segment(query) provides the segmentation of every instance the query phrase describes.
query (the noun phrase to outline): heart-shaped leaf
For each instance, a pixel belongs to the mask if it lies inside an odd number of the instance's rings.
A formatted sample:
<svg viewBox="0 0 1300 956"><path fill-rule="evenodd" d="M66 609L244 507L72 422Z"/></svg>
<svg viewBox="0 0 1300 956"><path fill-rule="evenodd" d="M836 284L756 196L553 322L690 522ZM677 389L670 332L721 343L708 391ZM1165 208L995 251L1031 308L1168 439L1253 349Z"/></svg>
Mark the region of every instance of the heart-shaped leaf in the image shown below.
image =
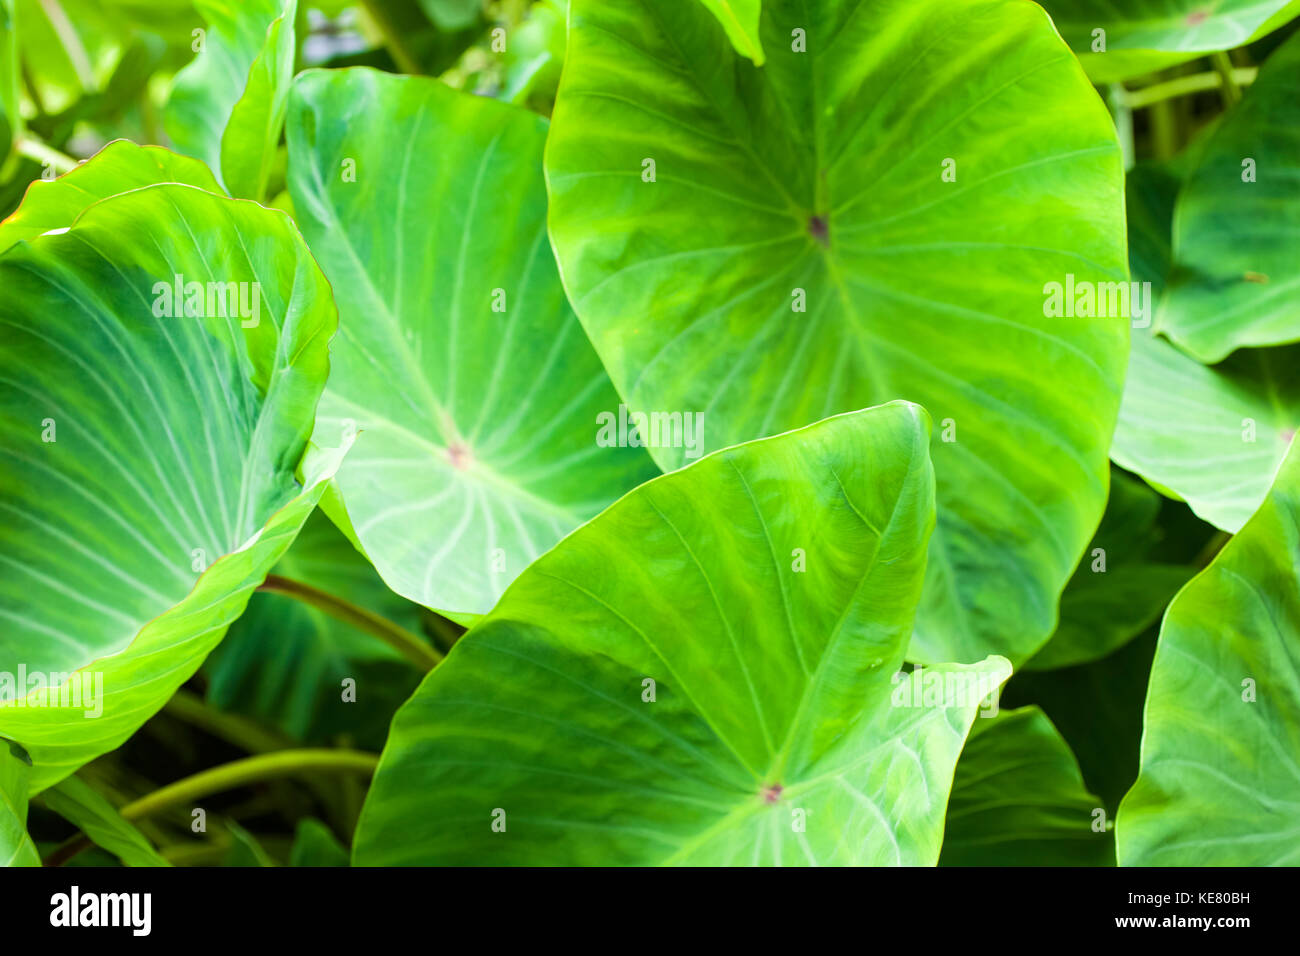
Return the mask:
<svg viewBox="0 0 1300 956"><path fill-rule="evenodd" d="M934 864L952 770L977 706L1010 672L1005 659L928 670L926 683L898 674L923 581L927 539L934 522L927 419L916 405L893 403L722 451L638 488L560 543L522 574L491 614L461 639L398 714L359 824L354 855L357 864L460 863L867 863Z"/></svg>
<svg viewBox="0 0 1300 956"><path fill-rule="evenodd" d="M1118 855L1121 865L1234 866L1283 865L1300 860L1300 665L1300 445L1294 444L1262 506L1205 570L1178 594L1165 617L1146 701L1140 775L1121 805L1117 826Z"/></svg>
<svg viewBox="0 0 1300 956"><path fill-rule="evenodd" d="M1173 268L1156 327L1202 361L1216 363L1240 347L1300 342L1300 185L1300 37L1295 35L1271 55L1240 103L1224 117L1199 151L1199 161L1179 192L1173 222Z"/></svg>
<svg viewBox="0 0 1300 956"><path fill-rule="evenodd" d="M1099 83L1116 82L1178 64L1210 52L1228 50L1254 41L1278 28L1300 14L1300 2L1288 0L1125 0L1122 4L1109 0L1042 0L1062 36L1078 54L1089 76Z"/></svg>
<svg viewBox="0 0 1300 956"><path fill-rule="evenodd" d="M337 324L329 287L290 221L281 213L183 185L156 185L97 202L66 229L12 246L0 258L0 318L7 344L0 362L0 460L0 509L3 514L0 591L0 733L21 743L34 759L33 790L43 789L126 739L194 672L294 537L320 496L335 461L325 454L300 485L293 472L306 446L328 367L327 343Z"/></svg>
<svg viewBox="0 0 1300 956"><path fill-rule="evenodd" d="M1101 283L1126 279L1120 151L1107 113L1040 8L997 0L764 2L761 24L767 63L760 71L738 58L713 18L689 3L669 14L654 0L573 0L566 65L547 151L551 233L569 296L619 390L635 410L702 413L707 447L716 448L894 398L915 400L933 413L940 524L933 539L927 592L910 655L919 660L978 660L994 650L1020 661L1047 639L1055 624L1056 602L1103 510L1110 439L1122 380L1127 335L1125 319L1051 317L1047 282ZM681 448L652 449L665 469L682 464Z"/></svg>
<svg viewBox="0 0 1300 956"><path fill-rule="evenodd" d="M334 444L341 433L362 432L338 479L346 514L331 511L393 589L418 603L452 612L484 613L525 565L577 525L656 471L642 448L600 446L597 416L618 411L618 397L565 298L545 236L546 195L540 167L546 122L518 108L451 90L440 82L355 69L305 72L295 83L288 124L290 189L299 221L338 298L342 330L332 350L332 375L318 418L316 444Z"/></svg>
<svg viewBox="0 0 1300 956"><path fill-rule="evenodd" d="M138 829L128 821L102 796L78 777L72 775L43 793L41 799L48 809L58 814L81 830L95 844L116 856L127 866L164 867L172 865L161 856Z"/></svg>
<svg viewBox="0 0 1300 956"><path fill-rule="evenodd" d="M263 199L281 132L294 65L296 0L245 0L237 5L221 0L194 0L208 25L197 58L177 75L166 109L165 121L168 134L179 150L202 160L215 172L231 195Z"/></svg>
<svg viewBox="0 0 1300 956"><path fill-rule="evenodd" d="M28 784L29 766L12 752L7 741L0 739L0 866L41 866L41 861L37 849L27 832L26 826L28 806Z"/></svg>
<svg viewBox="0 0 1300 956"><path fill-rule="evenodd" d="M940 866L1114 866L1115 860L1113 839L1106 825L1100 799L1088 792L1073 754L1049 719L1036 707L1027 707L975 720L955 772L948 808Z"/></svg>

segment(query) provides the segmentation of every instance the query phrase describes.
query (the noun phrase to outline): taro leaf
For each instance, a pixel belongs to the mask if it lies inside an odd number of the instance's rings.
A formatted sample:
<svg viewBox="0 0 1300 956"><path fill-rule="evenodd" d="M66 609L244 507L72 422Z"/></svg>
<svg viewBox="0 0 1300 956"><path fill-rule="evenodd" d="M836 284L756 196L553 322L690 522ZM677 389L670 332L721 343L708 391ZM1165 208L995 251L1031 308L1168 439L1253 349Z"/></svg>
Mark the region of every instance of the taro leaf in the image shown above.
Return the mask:
<svg viewBox="0 0 1300 956"><path fill-rule="evenodd" d="M1096 811L1101 808L1101 800L1087 791L1074 755L1050 720L1035 706L976 718L956 769L948 808L940 866L1114 866L1115 858L1112 834Z"/></svg>
<svg viewBox="0 0 1300 956"><path fill-rule="evenodd" d="M69 230L18 243L0 256L0 320L7 344L0 362L0 509L3 514L0 589L0 733L22 743L34 758L33 790L44 789L127 738L192 674L290 543L319 498L334 462L324 454L300 487L293 472L305 448L328 367L327 342L337 323L328 285L287 216L249 203L232 201L190 186L159 184L112 197L88 208ZM167 294L177 276L207 293L176 302ZM13 676L21 666L29 677L22 688Z"/></svg>
<svg viewBox="0 0 1300 956"><path fill-rule="evenodd" d="M346 732L360 745L381 748L394 711L417 687L421 674L388 645L290 596L259 592L203 667L208 680L206 701L221 710L235 712L281 729L298 742L324 743ZM392 593L347 539L318 511L309 518L300 535L274 570L277 574L311 585L382 616L412 632L420 633L420 608ZM356 680L356 700L342 700L342 680Z"/></svg>
<svg viewBox="0 0 1300 956"><path fill-rule="evenodd" d="M1106 657L1155 622L1177 590L1193 575L1193 567L1152 560L1149 555L1159 536L1156 524L1161 498L1145 484L1114 470L1107 509L1096 535L1062 595L1059 624L1053 638L1024 666L1033 669L1066 667Z"/></svg>
<svg viewBox="0 0 1300 956"><path fill-rule="evenodd" d="M22 120L19 105L18 83L19 79L19 60L13 0L0 0L0 163L7 158L13 141L22 130Z"/></svg>
<svg viewBox="0 0 1300 956"><path fill-rule="evenodd" d="M37 849L27 832L28 788L29 765L12 751L8 742L0 737L0 866L41 866L41 861Z"/></svg>
<svg viewBox="0 0 1300 956"><path fill-rule="evenodd" d="M699 0L717 18L736 51L741 55L753 61L756 66L762 66L765 60L759 28L761 0Z"/></svg>
<svg viewBox="0 0 1300 956"><path fill-rule="evenodd" d="M836 417L792 433L727 449L639 487L529 566L488 616L456 644L397 716L358 826L353 862L364 864L935 863L953 768L977 706L1010 672L1005 658L934 670L966 693L922 701L909 675L898 675L923 581L926 541L934 520L927 418L917 406L900 402Z"/></svg>
<svg viewBox="0 0 1300 956"><path fill-rule="evenodd" d="M760 71L737 59L713 18L689 4L668 15L652 0L574 0L568 50L546 161L551 200L550 226L567 291L620 392L635 410L703 413L705 445L713 449L896 397L920 402L934 415L939 514L912 658L976 661L992 650L1020 661L1051 635L1057 600L1103 510L1108 449L1128 346L1125 320L1046 317L1046 283L1125 279L1121 159L1111 120L1041 10L1032 5L970 0L766 2L761 15L768 61ZM653 450L665 469L682 464L681 448ZM807 29L807 53L791 51L791 29Z"/></svg>
<svg viewBox="0 0 1300 956"><path fill-rule="evenodd" d="M1185 501L1199 517L1229 532L1237 532L1262 501L1300 421L1300 345L1239 351L1218 365L1208 368L1162 339L1134 329L1128 379L1111 455L1117 463Z"/></svg>
<svg viewBox="0 0 1300 956"><path fill-rule="evenodd" d="M546 122L519 108L454 91L438 81L357 70L305 72L295 84L288 123L289 185L300 225L338 295L342 331L332 350L332 373L317 421L316 444L333 445L340 434L360 430L355 450L337 479L346 515L330 510L395 591L419 603L451 612L485 613L526 564L619 495L655 473L644 449L599 446L597 416L618 409L618 397L564 296L545 232L546 198L540 165Z"/></svg>
<svg viewBox="0 0 1300 956"><path fill-rule="evenodd" d="M179 150L205 161L232 195L262 199L281 132L293 68L295 0L245 0L237 5L224 0L194 0L208 25L203 51L176 78L164 115L167 132Z"/></svg>
<svg viewBox="0 0 1300 956"><path fill-rule="evenodd" d="M1262 506L1205 570L1178 594L1165 617L1147 695L1139 777L1120 807L1117 828L1119 862L1124 865L1235 866L1282 865L1300 860L1300 645L1300 445L1294 444Z"/></svg>
<svg viewBox="0 0 1300 956"><path fill-rule="evenodd" d="M44 792L41 798L46 807L80 829L95 844L116 856L127 866L166 867L172 865L159 855L143 834L101 795L76 776L71 776Z"/></svg>
<svg viewBox="0 0 1300 956"><path fill-rule="evenodd" d="M1220 364L1207 367L1149 330L1133 329L1128 375L1111 453L1114 462L1138 474L1165 493L1183 499L1200 518L1234 533L1260 505L1300 421L1300 384L1293 372L1300 360L1300 346L1240 350ZM1140 166L1131 171L1127 189L1133 280L1151 283L1153 296L1161 295L1170 269L1172 220L1183 167L1209 146L1207 141L1174 165Z"/></svg>
<svg viewBox="0 0 1300 956"><path fill-rule="evenodd" d="M160 147L139 146L124 139L107 145L90 160L52 181L36 180L28 188L21 207L11 216L0 223L0 253L22 239L32 239L48 231L68 227L86 207L97 201L144 186L167 182L182 183L215 192L221 192L210 171L201 162Z"/></svg>
<svg viewBox="0 0 1300 956"><path fill-rule="evenodd" d="M1240 103L1225 117L1205 143L1198 164L1179 193L1173 223L1173 271L1156 326L1201 361L1218 362L1239 347L1272 345L1300 341L1300 34L1296 34L1271 55Z"/></svg>
<svg viewBox="0 0 1300 956"><path fill-rule="evenodd" d="M1300 3L1295 0L1123 0L1042 0L1062 36L1076 52L1092 80L1099 83L1115 82L1166 68L1210 52L1226 50L1245 45L1281 27L1300 13ZM1104 50L1098 46L1104 38Z"/></svg>
<svg viewBox="0 0 1300 956"><path fill-rule="evenodd" d="M290 853L289 865L293 867L345 867L349 865L349 855L347 849L340 844L328 827L315 818L306 818L299 821Z"/></svg>

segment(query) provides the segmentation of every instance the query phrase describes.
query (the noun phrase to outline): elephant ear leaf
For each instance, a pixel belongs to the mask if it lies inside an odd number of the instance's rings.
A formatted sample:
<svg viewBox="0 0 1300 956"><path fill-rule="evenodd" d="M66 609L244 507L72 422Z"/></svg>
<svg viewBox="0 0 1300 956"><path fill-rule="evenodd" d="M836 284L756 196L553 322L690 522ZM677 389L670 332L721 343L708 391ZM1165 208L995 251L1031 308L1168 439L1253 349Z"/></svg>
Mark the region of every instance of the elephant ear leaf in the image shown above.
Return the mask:
<svg viewBox="0 0 1300 956"><path fill-rule="evenodd" d="M1300 3L1295 0L1184 0L1126 0L1121 5L1109 0L1043 0L1043 4L1064 38L1077 53L1089 76L1097 83L1116 82L1166 68L1210 53L1242 46L1278 29L1300 13Z"/></svg>
<svg viewBox="0 0 1300 956"><path fill-rule="evenodd" d="M939 516L912 656L921 661L979 660L994 650L1020 662L1049 637L1055 622L1056 601L1103 511L1107 462L1127 351L1127 318L1109 304L1094 317L1056 311L1065 286L1120 292L1126 279L1122 165L1112 121L1039 7L1000 0L826 0L813 17L795 0L765 1L760 21L768 57L762 70L739 61L718 24L700 5L666 8L657 0L572 0L567 56L546 155L552 237L569 297L620 392L632 409L702 413L707 448L719 448L896 398L917 402L934 414ZM651 448L664 469L684 463L679 447Z"/></svg>
<svg viewBox="0 0 1300 956"><path fill-rule="evenodd" d="M337 479L344 513L330 504L329 511L397 593L430 607L459 615L485 613L526 564L611 501L657 472L645 449L599 441L598 420L618 409L619 397L566 300L545 234L546 196L541 167L546 121L521 109L452 90L439 81L355 69L305 72L295 83L288 124L290 191L302 229L338 295L342 330L332 352L332 373L317 422L316 444L325 447L356 431L357 444Z"/></svg>
<svg viewBox="0 0 1300 956"><path fill-rule="evenodd" d="M1300 342L1300 219L1300 34L1296 34L1270 56L1239 104L1212 131L1178 196L1173 222L1173 268L1157 327L1202 362L1217 363L1238 348Z"/></svg>
<svg viewBox="0 0 1300 956"><path fill-rule="evenodd" d="M201 162L157 146L140 146L126 140L118 140L107 145L90 160L53 180L37 180L30 184L19 209L0 223L0 253L20 240L33 239L51 230L67 228L90 204L140 187L162 183L182 183L220 194L221 190L210 170Z"/></svg>
<svg viewBox="0 0 1300 956"><path fill-rule="evenodd" d="M1300 801L1296 800L1300 779L1300 624L1300 443L1295 443L1260 508L1210 565L1177 595L1166 614L1154 660L1146 702L1139 776L1120 806L1117 825L1119 864L1142 866L1285 865L1300 862Z"/></svg>
<svg viewBox="0 0 1300 956"><path fill-rule="evenodd" d="M900 670L923 580L927 542L934 520L927 418L914 404L892 403L712 454L679 471L647 482L565 539L521 574L492 613L462 638L398 714L360 821L353 855L358 864L464 863L565 864L933 864L938 856L945 804L956 760L978 704L1010 674L1005 658L937 668L940 685L963 691L935 700Z"/></svg>
<svg viewBox="0 0 1300 956"><path fill-rule="evenodd" d="M992 714L984 713L975 722L956 769L947 815L940 866L1111 866L1115 863L1113 833L1106 823L1101 799L1088 792L1073 753L1052 722L1035 706Z"/></svg>
<svg viewBox="0 0 1300 956"><path fill-rule="evenodd" d="M237 4L216 0L194 0L208 25L194 61L178 73L164 115L167 132L180 151L203 160L216 173L230 195L256 199L264 198L283 123L294 66L296 0L243 0Z"/></svg>
<svg viewBox="0 0 1300 956"><path fill-rule="evenodd" d="M328 368L327 342L338 324L328 285L287 215L185 185L162 184L131 191L90 205L70 226L12 246L0 258L0 322L7 343L0 361L0 566L0 733L22 744L33 758L32 788L38 792L124 741L193 673L288 546L319 498L338 455L321 454L300 485L294 472L305 451Z"/></svg>
<svg viewBox="0 0 1300 956"><path fill-rule="evenodd" d="M27 832L28 788L29 765L7 741L0 737L0 866L41 866L41 861L36 847Z"/></svg>
<svg viewBox="0 0 1300 956"><path fill-rule="evenodd" d="M77 776L71 776L44 792L40 798L46 807L80 829L95 844L117 857L127 866L166 867L172 865L161 856L148 840L133 824L126 820L112 804Z"/></svg>

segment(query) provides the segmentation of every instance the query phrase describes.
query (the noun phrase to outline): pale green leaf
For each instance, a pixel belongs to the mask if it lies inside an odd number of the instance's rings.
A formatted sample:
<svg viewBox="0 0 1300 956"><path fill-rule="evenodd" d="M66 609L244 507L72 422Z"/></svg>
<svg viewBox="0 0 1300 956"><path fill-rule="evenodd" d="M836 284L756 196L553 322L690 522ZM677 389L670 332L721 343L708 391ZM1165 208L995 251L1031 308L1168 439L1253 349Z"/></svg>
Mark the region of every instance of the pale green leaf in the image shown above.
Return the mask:
<svg viewBox="0 0 1300 956"><path fill-rule="evenodd" d="M332 350L332 374L317 420L316 444L327 446L356 431L357 443L337 481L346 515L331 505L329 512L372 561L390 587L409 599L446 612L484 613L524 567L568 532L656 471L644 449L598 444L598 415L618 410L617 395L565 298L547 240L545 191L540 166L546 121L519 108L458 92L434 80L354 70L305 72L295 84L287 127L290 153L289 185L300 226L338 296L342 331Z"/></svg>

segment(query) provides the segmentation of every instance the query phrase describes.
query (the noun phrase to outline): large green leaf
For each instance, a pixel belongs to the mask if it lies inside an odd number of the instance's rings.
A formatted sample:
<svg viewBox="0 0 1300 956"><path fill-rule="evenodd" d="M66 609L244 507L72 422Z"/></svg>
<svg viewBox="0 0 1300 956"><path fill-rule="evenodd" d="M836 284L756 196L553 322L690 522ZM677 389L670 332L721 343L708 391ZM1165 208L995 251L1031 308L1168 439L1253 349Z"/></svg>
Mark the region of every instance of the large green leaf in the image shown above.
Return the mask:
<svg viewBox="0 0 1300 956"><path fill-rule="evenodd" d="M1049 719L1034 706L975 720L955 772L948 809L940 864L954 866L1114 866L1114 843L1098 798L1087 791L1073 754Z"/></svg>
<svg viewBox="0 0 1300 956"><path fill-rule="evenodd" d="M767 1L761 18L768 62L760 71L739 60L713 18L690 4L668 15L652 0L574 0L566 65L547 151L551 233L568 293L615 383L633 409L703 413L705 445L716 448L896 397L917 401L934 414L939 518L912 656L920 660L977 660L994 650L1020 661L1048 638L1055 624L1056 600L1103 511L1108 450L1120 391L1127 335L1125 319L1069 319L1045 316L1045 284L1125 279L1121 161L1112 122L1040 8L997 0ZM683 463L681 448L657 447L653 453L666 469ZM794 28L807 29L806 52L791 50ZM807 312L791 312L803 293Z"/></svg>
<svg viewBox="0 0 1300 956"><path fill-rule="evenodd" d="M539 165L547 124L524 110L452 90L437 81L352 69L305 72L295 84L288 123L290 188L299 221L338 297L342 330L332 352L333 370L317 423L317 445L334 444L342 433L361 432L338 481L347 515L331 511L396 592L428 606L455 612L484 613L525 566L567 532L655 471L644 449L599 446L597 415L618 410L618 397L567 302L546 241L546 195Z"/></svg>
<svg viewBox="0 0 1300 956"><path fill-rule="evenodd" d="M297 0L194 0L208 25L203 48L191 64L177 74L164 115L168 134L180 150L205 161L232 195L262 199L281 132L292 75L295 46L294 22Z"/></svg>
<svg viewBox="0 0 1300 956"><path fill-rule="evenodd" d="M631 863L935 863L953 766L977 706L1010 672L1004 658L928 672L953 684L947 697L914 698L927 685L898 674L923 581L927 537L934 522L927 419L916 405L892 403L723 451L639 487L560 543L522 574L490 615L463 637L398 714L358 826L353 858L358 864L461 863L602 864Z"/></svg>
<svg viewBox="0 0 1300 956"><path fill-rule="evenodd" d="M1294 863L1300 858L1300 617L1300 445L1295 443L1263 505L1206 570L1178 594L1165 617L1147 695L1140 775L1121 806L1117 826L1119 860L1122 865L1270 865Z"/></svg>
<svg viewBox="0 0 1300 956"><path fill-rule="evenodd" d="M1089 548L1061 597L1060 622L1052 638L1025 666L1040 669L1072 666L1105 657L1152 625L1178 589L1193 575L1193 567L1153 559L1150 555L1158 539L1157 519L1161 498L1146 485L1114 469L1106 512Z"/></svg>
<svg viewBox="0 0 1300 956"><path fill-rule="evenodd" d="M79 828L94 843L116 856L127 866L170 866L133 824L124 819L113 805L78 777L72 775L44 792L41 798L45 806Z"/></svg>
<svg viewBox="0 0 1300 956"><path fill-rule="evenodd" d="M1097 82L1114 82L1172 66L1210 52L1230 49L1249 43L1287 23L1300 13L1300 3L1292 0L1126 0L1042 0L1062 36L1078 54L1089 74Z"/></svg>
<svg viewBox="0 0 1300 956"><path fill-rule="evenodd" d="M1223 118L1201 149L1198 163L1179 192L1173 223L1173 269L1156 326L1201 361L1217 362L1238 348L1300 341L1300 34L1295 35L1272 54L1239 104Z"/></svg>
<svg viewBox="0 0 1300 956"><path fill-rule="evenodd" d="M139 146L124 139L107 145L89 161L52 181L36 180L28 188L22 204L14 214L0 223L0 253L22 239L30 240L48 231L68 227L82 211L95 202L144 186L168 182L182 183L219 193L220 188L209 170L201 162L160 147Z"/></svg>
<svg viewBox="0 0 1300 956"><path fill-rule="evenodd" d="M208 680L206 700L218 709L239 713L278 728L299 742L323 743L345 733L360 746L382 747L394 711L416 688L422 674L388 645L290 596L259 592L203 667ZM421 609L387 589L369 564L320 511L315 512L274 572L323 590L419 634ZM343 680L354 680L355 699L344 699Z"/></svg>
<svg viewBox="0 0 1300 956"><path fill-rule="evenodd" d="M15 245L0 256L0 318L7 344L0 362L0 510L3 514L0 589L0 673L42 674L59 692L42 696L39 685L11 686L0 708L0 733L24 745L35 761L33 789L43 789L126 739L193 673L302 526L335 462L326 454L300 486L293 471L304 451L328 367L327 343L337 324L328 286L287 215L183 185L159 185L135 190L91 205L70 227ZM208 287L206 296L168 303L176 277ZM83 686L94 692L91 705L69 695Z"/></svg>
<svg viewBox="0 0 1300 956"><path fill-rule="evenodd" d="M27 832L28 788L29 766L13 752L5 739L0 739L0 866L41 866L38 850Z"/></svg>

